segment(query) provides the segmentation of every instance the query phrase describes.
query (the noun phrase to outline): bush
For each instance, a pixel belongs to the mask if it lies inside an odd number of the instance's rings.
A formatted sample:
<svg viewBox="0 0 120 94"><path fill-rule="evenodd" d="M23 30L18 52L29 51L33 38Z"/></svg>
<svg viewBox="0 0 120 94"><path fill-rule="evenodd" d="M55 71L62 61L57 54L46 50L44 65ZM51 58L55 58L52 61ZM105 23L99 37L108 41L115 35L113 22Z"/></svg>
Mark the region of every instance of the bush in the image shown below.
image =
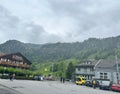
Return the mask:
<svg viewBox="0 0 120 94"><path fill-rule="evenodd" d="M2 75L1 73L0 78L5 79L9 79L9 75L8 74L4 74Z"/></svg>

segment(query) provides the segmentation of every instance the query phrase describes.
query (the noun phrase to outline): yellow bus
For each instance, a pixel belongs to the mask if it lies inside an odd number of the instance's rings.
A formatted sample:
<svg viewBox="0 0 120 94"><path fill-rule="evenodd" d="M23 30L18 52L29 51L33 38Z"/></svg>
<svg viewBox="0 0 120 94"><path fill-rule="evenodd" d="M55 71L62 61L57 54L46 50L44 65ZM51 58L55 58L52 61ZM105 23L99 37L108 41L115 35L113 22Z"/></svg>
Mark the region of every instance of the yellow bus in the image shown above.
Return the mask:
<svg viewBox="0 0 120 94"><path fill-rule="evenodd" d="M79 76L77 76L76 79L75 83L78 85L83 85L87 82L86 81L85 77Z"/></svg>

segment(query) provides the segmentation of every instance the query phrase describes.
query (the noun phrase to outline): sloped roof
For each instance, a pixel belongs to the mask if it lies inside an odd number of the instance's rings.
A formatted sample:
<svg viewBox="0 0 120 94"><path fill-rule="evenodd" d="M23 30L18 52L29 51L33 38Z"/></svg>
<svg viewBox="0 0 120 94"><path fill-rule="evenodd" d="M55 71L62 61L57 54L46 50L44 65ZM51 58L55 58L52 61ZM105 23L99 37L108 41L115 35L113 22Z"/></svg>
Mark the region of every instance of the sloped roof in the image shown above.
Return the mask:
<svg viewBox="0 0 120 94"><path fill-rule="evenodd" d="M95 66L96 65L98 61L94 60L94 61L87 60L89 61L84 61L83 63L76 65L76 67L80 67L85 66L83 67L87 66L85 67L90 66Z"/></svg>
<svg viewBox="0 0 120 94"><path fill-rule="evenodd" d="M19 56L23 58L22 60L18 60L16 61L21 61L25 62L29 64L31 64L31 62L24 56L19 52L17 53L8 54L0 56L0 58L6 58L11 60L15 60L17 59L13 58L13 55Z"/></svg>
<svg viewBox="0 0 120 94"><path fill-rule="evenodd" d="M97 64L96 67L101 68L109 68L117 66L116 65L116 60L101 60L100 63ZM117 60L118 64L120 64L120 60Z"/></svg>
<svg viewBox="0 0 120 94"><path fill-rule="evenodd" d="M82 67L95 66L97 68L109 68L117 66L116 65L116 60L100 60L96 61L85 61L82 63L75 66L78 67ZM117 61L120 67L120 59L118 60Z"/></svg>

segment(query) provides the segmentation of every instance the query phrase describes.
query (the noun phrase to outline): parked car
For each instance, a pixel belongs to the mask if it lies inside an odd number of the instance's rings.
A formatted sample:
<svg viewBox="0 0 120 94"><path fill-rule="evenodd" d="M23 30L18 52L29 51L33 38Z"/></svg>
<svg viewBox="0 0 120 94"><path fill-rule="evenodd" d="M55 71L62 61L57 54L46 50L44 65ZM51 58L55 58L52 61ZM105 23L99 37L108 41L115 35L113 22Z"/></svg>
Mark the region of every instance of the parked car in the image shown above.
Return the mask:
<svg viewBox="0 0 120 94"><path fill-rule="evenodd" d="M120 84L112 84L111 89L113 91L119 91L120 93Z"/></svg>
<svg viewBox="0 0 120 94"><path fill-rule="evenodd" d="M85 84L85 86L92 87L92 80L87 80Z"/></svg>
<svg viewBox="0 0 120 94"><path fill-rule="evenodd" d="M95 86L95 87L99 87L99 85L100 79L95 78L91 80L86 80L86 81L85 85L91 87L93 87L93 81L96 81Z"/></svg>
<svg viewBox="0 0 120 94"><path fill-rule="evenodd" d="M78 85L83 85L87 82L86 81L85 77L79 76L77 76L76 79L75 83Z"/></svg>
<svg viewBox="0 0 120 94"><path fill-rule="evenodd" d="M41 76L34 76L33 80L38 80L39 81L43 80L43 77Z"/></svg>
<svg viewBox="0 0 120 94"><path fill-rule="evenodd" d="M54 80L52 76L47 76L46 75L45 80L53 81Z"/></svg>
<svg viewBox="0 0 120 94"><path fill-rule="evenodd" d="M101 89L105 89L110 90L112 83L110 80L111 79L101 79L101 81L99 83L99 88Z"/></svg>

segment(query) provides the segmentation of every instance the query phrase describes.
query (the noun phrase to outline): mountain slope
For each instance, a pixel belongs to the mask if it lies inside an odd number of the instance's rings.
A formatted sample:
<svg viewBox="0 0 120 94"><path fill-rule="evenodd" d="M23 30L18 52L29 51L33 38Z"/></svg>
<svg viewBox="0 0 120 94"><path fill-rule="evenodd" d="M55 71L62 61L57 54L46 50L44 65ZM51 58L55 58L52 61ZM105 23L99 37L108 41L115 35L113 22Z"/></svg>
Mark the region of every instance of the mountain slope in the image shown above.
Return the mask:
<svg viewBox="0 0 120 94"><path fill-rule="evenodd" d="M20 52L24 55L30 60L33 62L41 63L45 62L54 61L64 60L72 58L81 59L79 60L90 59L104 59L115 58L113 57L117 54L119 58L120 56L120 36L115 37L101 39L91 38L80 43L81 42L69 43L61 43L47 44L41 45L25 43L20 42L16 40L10 40L0 45L0 52L7 53L11 53Z"/></svg>

